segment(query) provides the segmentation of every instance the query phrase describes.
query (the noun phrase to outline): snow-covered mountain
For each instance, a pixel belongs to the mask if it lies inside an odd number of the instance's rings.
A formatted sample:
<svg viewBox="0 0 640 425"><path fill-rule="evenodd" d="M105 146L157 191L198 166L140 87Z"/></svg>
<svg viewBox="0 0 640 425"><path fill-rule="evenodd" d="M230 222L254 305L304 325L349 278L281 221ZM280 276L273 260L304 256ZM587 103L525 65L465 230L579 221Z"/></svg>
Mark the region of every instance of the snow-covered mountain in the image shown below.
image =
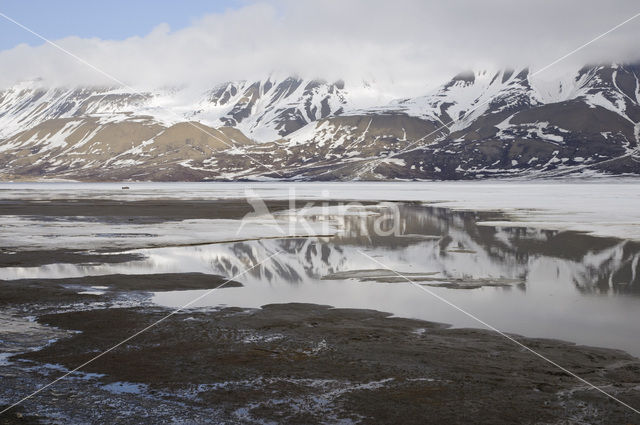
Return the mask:
<svg viewBox="0 0 640 425"><path fill-rule="evenodd" d="M430 120L435 120L448 127L450 131L462 130L476 119L485 114L490 110L494 113L506 111L513 111L542 104L540 97L531 86L528 78L529 74L527 68L517 72L510 70L470 72L461 73L433 93L416 98L399 100L394 103L396 110L414 116Z"/></svg>
<svg viewBox="0 0 640 425"><path fill-rule="evenodd" d="M340 81L331 84L320 80L303 80L299 78L288 77L278 81L268 77L265 81L230 83L223 84L210 91L196 104L192 113L188 114L188 118L220 126L229 126L236 127L252 138L259 141L272 141L287 135L311 122L333 115L342 113L347 102L347 94L344 89L344 82Z"/></svg>
<svg viewBox="0 0 640 425"><path fill-rule="evenodd" d="M271 141L288 134L313 121L342 112L347 100L343 82L328 83L320 80L304 80L292 77L277 79L269 77L261 81L227 82L203 93L193 95L188 90L175 88L144 92L109 87L45 88L40 81L29 81L20 83L0 93L0 138L7 137L51 119L97 117L103 122L117 122L126 121L132 116L148 116L159 123L170 125L186 121L197 121L209 126L228 126L237 128L253 139L259 141Z"/></svg>
<svg viewBox="0 0 640 425"><path fill-rule="evenodd" d="M287 76L223 83L201 93L179 87L140 92L126 88L104 87L49 88L39 81L23 82L0 92L0 159L2 178L67 178L91 180L145 180L258 179L265 178L309 179L455 179L494 176L551 176L576 173L640 173L640 65L590 65L552 82L533 78L528 69L464 72L427 94L377 104L370 100L385 97L369 84L352 85Z"/></svg>

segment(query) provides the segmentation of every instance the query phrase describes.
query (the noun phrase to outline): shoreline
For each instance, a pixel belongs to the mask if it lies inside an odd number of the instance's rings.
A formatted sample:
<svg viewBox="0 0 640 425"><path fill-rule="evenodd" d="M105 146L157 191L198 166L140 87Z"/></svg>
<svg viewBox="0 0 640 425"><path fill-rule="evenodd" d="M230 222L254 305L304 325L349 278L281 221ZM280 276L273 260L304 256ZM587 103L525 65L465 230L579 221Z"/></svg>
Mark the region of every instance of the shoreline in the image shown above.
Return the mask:
<svg viewBox="0 0 640 425"><path fill-rule="evenodd" d="M200 413L214 414L217 419L243 423L258 420L285 420L290 423L323 423L328 416L338 420L372 419L384 423L423 423L427 418L436 422L463 423L470 408L477 412L478 423L553 423L569 416L593 423L631 423L636 415L491 331L476 329L454 329L442 324L395 317L383 312L291 303L248 309L229 307L184 311L106 356L86 366L82 371L23 404L22 415L46 411L43 420L105 422L123 420L118 411L125 406L134 411L146 406L161 407L151 422L170 418L179 404L182 419L198 420ZM21 382L18 388L37 388L37 382L50 381L165 315L170 311L152 306L114 307L44 314L37 318L38 325L58 332L56 341L43 347L5 360L3 382ZM640 379L640 360L618 350L579 346L561 341L514 336L517 340L563 365L633 406L640 403L640 396L635 389ZM3 419L16 414L11 410Z"/></svg>

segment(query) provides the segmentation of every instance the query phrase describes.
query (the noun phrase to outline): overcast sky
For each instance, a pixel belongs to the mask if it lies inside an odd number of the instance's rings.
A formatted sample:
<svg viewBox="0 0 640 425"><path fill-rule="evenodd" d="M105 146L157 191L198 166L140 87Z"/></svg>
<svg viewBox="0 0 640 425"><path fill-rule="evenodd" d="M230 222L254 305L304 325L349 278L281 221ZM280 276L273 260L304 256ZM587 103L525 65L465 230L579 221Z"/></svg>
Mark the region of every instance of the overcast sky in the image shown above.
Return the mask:
<svg viewBox="0 0 640 425"><path fill-rule="evenodd" d="M188 1L184 2L148 1L103 3L100 9L81 7L37 7L25 1L0 1L0 11L28 26L99 68L128 84L141 88L180 85L208 86L227 80L260 78L272 72L293 73L303 76L352 81L369 80L399 95L419 95L456 73L468 68L483 69L529 66L534 71L592 39L640 11L638 0L459 0L437 1L413 0L362 0L320 1L278 0L262 2L229 0L221 2ZM3 38L0 55L0 86L6 86L18 80L41 77L49 84L113 84L102 75L34 37L26 31L0 17L0 34ZM603 61L631 61L640 59L640 21L639 17L546 72L550 76L588 62Z"/></svg>

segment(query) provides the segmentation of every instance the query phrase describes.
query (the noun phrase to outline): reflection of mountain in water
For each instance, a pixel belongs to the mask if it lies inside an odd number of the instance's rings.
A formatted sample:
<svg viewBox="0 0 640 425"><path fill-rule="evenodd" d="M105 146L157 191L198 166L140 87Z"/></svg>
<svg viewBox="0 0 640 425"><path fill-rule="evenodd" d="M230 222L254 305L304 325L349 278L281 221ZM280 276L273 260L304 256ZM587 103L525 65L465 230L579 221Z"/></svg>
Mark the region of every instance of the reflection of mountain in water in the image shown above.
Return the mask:
<svg viewBox="0 0 640 425"><path fill-rule="evenodd" d="M412 204L387 204L379 206L360 207L356 214L336 214L326 217L310 217L337 225L342 231L333 237L313 238L262 239L241 242L134 250L144 259L123 263L101 264L54 264L30 268L10 268L3 271L11 278L57 278L112 274L142 274L200 272L238 278L244 283L269 284L289 283L296 285L308 282L320 284L322 279L335 280L354 279L367 281L407 283L395 274L384 270L367 256L376 258L392 270L408 275L417 283L455 288L476 288L482 286L501 286L504 291L513 287L523 290L553 286L557 289L574 288L584 294L640 292L640 244L616 239L598 238L574 232L545 231L519 227L499 228L476 224L493 219L496 214L455 211Z"/></svg>
<svg viewBox="0 0 640 425"><path fill-rule="evenodd" d="M359 252L360 248L370 255L380 257L384 264L400 272L413 273L435 273L443 282L453 279L514 279L524 282L519 287L524 290L530 271L542 269L553 275L558 284L574 285L583 293L631 293L640 291L640 246L631 242L594 237L580 233L538 230L525 228L498 228L477 225L478 221L487 220L490 215L471 212L453 212L445 209L412 205L399 205L397 211L390 207L385 213L386 217L378 215L351 215L331 218L341 220L344 231L332 238L252 241L201 248L208 250L210 264L215 273L232 276L279 251L283 251L250 272L252 279L271 282L280 281L296 283L350 270L367 270L379 267ZM398 231L394 234L381 235L375 228L390 232L394 223Z"/></svg>

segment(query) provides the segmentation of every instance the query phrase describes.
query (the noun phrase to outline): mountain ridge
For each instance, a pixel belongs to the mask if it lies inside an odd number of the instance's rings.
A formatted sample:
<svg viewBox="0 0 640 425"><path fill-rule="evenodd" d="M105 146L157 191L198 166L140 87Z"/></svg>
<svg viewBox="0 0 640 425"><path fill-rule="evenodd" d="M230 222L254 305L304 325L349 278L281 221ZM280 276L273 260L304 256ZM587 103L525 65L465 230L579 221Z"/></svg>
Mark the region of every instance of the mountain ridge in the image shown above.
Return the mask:
<svg viewBox="0 0 640 425"><path fill-rule="evenodd" d="M637 64L584 66L570 77L557 80L540 87L527 68L462 72L427 94L362 108L356 93L376 93L369 85L349 86L342 81L269 76L261 80L222 83L188 100L179 88L140 92L110 87L41 88L37 82L21 83L0 92L0 157L4 178L66 178L82 180L192 180L283 179L306 180L469 179L492 177L548 177L578 174L640 174L640 68Z"/></svg>

